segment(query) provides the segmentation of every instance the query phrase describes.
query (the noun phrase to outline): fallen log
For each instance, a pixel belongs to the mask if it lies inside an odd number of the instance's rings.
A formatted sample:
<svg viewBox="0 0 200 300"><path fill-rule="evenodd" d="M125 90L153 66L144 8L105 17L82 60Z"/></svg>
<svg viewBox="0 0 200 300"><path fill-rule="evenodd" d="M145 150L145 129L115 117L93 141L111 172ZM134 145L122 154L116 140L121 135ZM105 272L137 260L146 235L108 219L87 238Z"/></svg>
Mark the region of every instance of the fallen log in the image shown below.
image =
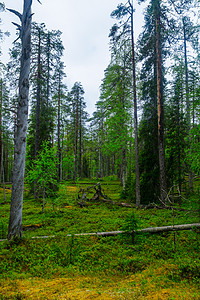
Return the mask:
<svg viewBox="0 0 200 300"><path fill-rule="evenodd" d="M109 203L114 205L131 208L132 207L133 207L130 203L116 202L112 201L103 191L100 183L98 183L93 186L90 186L84 189L80 188L79 193L78 191L77 203L81 208L86 206L89 204L86 202L95 201L100 201ZM92 198L88 198L87 193L90 193L91 190L95 190L95 192Z"/></svg>
<svg viewBox="0 0 200 300"><path fill-rule="evenodd" d="M130 233L128 234L137 233L153 233L174 231L189 230L197 228L200 228L200 223L195 223L191 224L174 225L170 226L154 227L152 227L142 229L138 229L130 232L122 231L101 232L90 233L86 233L74 234L74 236L85 236L89 235L94 236L113 236L124 233ZM69 234L65 236L71 236L73 235Z"/></svg>
<svg viewBox="0 0 200 300"><path fill-rule="evenodd" d="M146 209L155 209L164 210L162 209L174 210L188 212L200 212L200 209L195 210L191 209L186 209L178 207L173 206L169 206L165 205L160 206L154 203L151 203L147 205L140 205L139 208Z"/></svg>
<svg viewBox="0 0 200 300"><path fill-rule="evenodd" d="M66 237L79 236L96 236L105 237L114 236L125 233L130 235L136 233L154 233L165 232L176 231L189 230L193 230L199 228L200 228L200 223L194 223L192 224L185 224L168 226L156 227L150 227L142 229L138 229L133 231L128 232L126 231L119 231L101 232L87 233L69 234L65 235ZM54 238L57 236L53 235L51 236L40 236L30 237L33 239L41 239ZM7 240L5 239L0 239L0 242L5 241Z"/></svg>

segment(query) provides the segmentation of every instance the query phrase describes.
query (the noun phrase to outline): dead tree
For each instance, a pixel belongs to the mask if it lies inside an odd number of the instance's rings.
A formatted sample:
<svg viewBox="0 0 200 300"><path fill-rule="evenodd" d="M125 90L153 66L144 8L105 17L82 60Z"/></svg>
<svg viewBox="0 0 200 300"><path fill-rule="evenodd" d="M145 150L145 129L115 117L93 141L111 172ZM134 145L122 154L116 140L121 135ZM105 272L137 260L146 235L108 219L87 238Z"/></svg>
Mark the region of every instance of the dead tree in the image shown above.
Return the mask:
<svg viewBox="0 0 200 300"><path fill-rule="evenodd" d="M11 238L16 236L21 237L22 235L22 216L23 196L24 184L25 162L26 143L28 120L28 107L29 85L30 64L31 46L31 24L32 14L31 12L32 0L24 0L23 10L23 14L21 14L17 11L11 9L7 9L19 17L21 24L12 23L18 28L20 34L19 37L21 40L21 64L20 68L19 89L19 95L17 111L17 121L15 133L14 144L14 152L13 175L12 189L11 200L10 215L8 233L8 240L11 240Z"/></svg>

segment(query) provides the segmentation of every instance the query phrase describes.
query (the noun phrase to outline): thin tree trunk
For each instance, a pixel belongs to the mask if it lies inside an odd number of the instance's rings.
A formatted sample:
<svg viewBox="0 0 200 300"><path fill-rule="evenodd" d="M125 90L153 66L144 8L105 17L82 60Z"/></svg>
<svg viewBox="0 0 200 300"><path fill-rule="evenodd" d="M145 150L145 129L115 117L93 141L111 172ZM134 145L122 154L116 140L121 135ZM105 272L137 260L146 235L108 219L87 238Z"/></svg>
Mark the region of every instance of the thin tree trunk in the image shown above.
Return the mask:
<svg viewBox="0 0 200 300"><path fill-rule="evenodd" d="M180 136L180 106L179 99L177 99L178 103L177 111L178 121L178 132L177 130L178 137L178 185L180 194L179 199L179 203L181 206L182 201L181 194L181 187L182 183L181 176L181 153Z"/></svg>
<svg viewBox="0 0 200 300"><path fill-rule="evenodd" d="M100 123L101 121L100 132L100 176L102 180L104 175L103 164L103 149L102 151L103 145L103 120L101 117Z"/></svg>
<svg viewBox="0 0 200 300"><path fill-rule="evenodd" d="M51 44L50 33L48 33L47 40L47 106L49 105L50 93L50 46Z"/></svg>
<svg viewBox="0 0 200 300"><path fill-rule="evenodd" d="M39 151L39 138L40 120L40 114L41 96L41 36L40 27L38 30L38 60L37 65L38 63L37 78L37 95L36 112L36 118L35 135L35 159L37 158Z"/></svg>
<svg viewBox="0 0 200 300"><path fill-rule="evenodd" d="M123 190L125 189L126 181L126 151L124 148L122 151L122 157L121 172L121 180L123 188Z"/></svg>
<svg viewBox="0 0 200 300"><path fill-rule="evenodd" d="M161 35L160 28L161 30L160 13L160 5L159 0L157 0L156 5L156 43L157 65L157 96L158 118L158 142L159 156L160 178L160 193L161 201L164 202L166 201L167 191L166 177L165 158L164 134L164 118L163 97L162 75L162 64L161 43Z"/></svg>
<svg viewBox="0 0 200 300"><path fill-rule="evenodd" d="M74 150L74 160L75 158L74 165L74 180L78 179L77 178L77 161L78 163L77 157L78 141L78 116L79 118L78 109L78 104L79 100L77 97L76 102L76 112L75 127L75 135Z"/></svg>
<svg viewBox="0 0 200 300"><path fill-rule="evenodd" d="M61 144L62 142L60 157L61 161L60 159L60 181L64 180L63 179L63 146L64 138L64 134L62 131L62 137Z"/></svg>
<svg viewBox="0 0 200 300"><path fill-rule="evenodd" d="M23 15L20 15L21 23L21 36L22 44L21 65L20 69L19 90L19 96L17 114L17 124L15 138L14 156L13 171L13 179L11 199L10 215L8 233L8 240L15 236L22 237L22 215L23 197L24 183L25 163L26 143L28 120L28 107L29 85L30 62L31 46L31 10L32 0L24 0Z"/></svg>
<svg viewBox="0 0 200 300"><path fill-rule="evenodd" d="M58 182L60 181L60 177L61 173L60 168L61 170L61 155L60 138L60 108L61 102L60 104L61 100L61 82L60 73L59 75L59 79L58 96L58 105L57 122L57 153L58 157L57 174L57 178Z"/></svg>
<svg viewBox="0 0 200 300"><path fill-rule="evenodd" d="M185 68L185 78L186 96L186 109L187 125L188 143L189 144L190 156L191 158L191 140L190 133L191 129L190 114L190 105L189 92L188 73L188 68L187 53L186 36L186 32L184 20L183 18L182 22L183 22L184 40L184 50ZM191 170L190 165L188 165L189 186L189 188L192 192L193 188L193 174Z"/></svg>
<svg viewBox="0 0 200 300"><path fill-rule="evenodd" d="M81 166L82 160L82 130L81 115L81 100L80 98L79 117L79 178L81 178L82 168L82 164Z"/></svg>
<svg viewBox="0 0 200 300"><path fill-rule="evenodd" d="M5 188L5 174L4 165L3 158L4 154L3 156L4 150L3 152L4 148L2 143L2 147L1 160L1 181L3 184L3 195L4 203L6 203Z"/></svg>
<svg viewBox="0 0 200 300"><path fill-rule="evenodd" d="M3 96L3 81L1 77L0 82L0 161L2 161L2 112ZM1 173L1 165L0 167L0 175Z"/></svg>
<svg viewBox="0 0 200 300"><path fill-rule="evenodd" d="M131 5L131 32L132 52L132 65L133 79L133 83L134 103L134 124L135 144L135 163L136 183L136 206L139 206L141 201L140 198L140 180L139 163L139 159L138 140L138 128L137 109L137 102L136 87L136 83L135 64L135 56L134 41L133 22L133 15L134 11L133 9L133 5Z"/></svg>

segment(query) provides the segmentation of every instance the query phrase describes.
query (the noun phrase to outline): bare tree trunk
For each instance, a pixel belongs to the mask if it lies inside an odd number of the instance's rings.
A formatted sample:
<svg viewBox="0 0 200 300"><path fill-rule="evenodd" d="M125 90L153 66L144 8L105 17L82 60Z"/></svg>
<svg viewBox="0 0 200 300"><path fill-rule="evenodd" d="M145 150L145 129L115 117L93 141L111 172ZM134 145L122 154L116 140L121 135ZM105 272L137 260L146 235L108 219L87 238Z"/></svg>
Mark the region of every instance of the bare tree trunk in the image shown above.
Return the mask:
<svg viewBox="0 0 200 300"><path fill-rule="evenodd" d="M184 20L183 18L182 22L183 22L184 40L184 51L185 69L185 78L186 96L186 109L187 123L187 127L188 141L190 152L189 151L191 157L191 141L190 132L191 128L190 115L190 107L189 92L188 75L188 68L187 53L186 36L186 30ZM189 188L192 192L193 188L193 174L191 170L190 165L188 165L189 186Z"/></svg>
<svg viewBox="0 0 200 300"><path fill-rule="evenodd" d="M137 102L136 87L136 83L135 64L135 56L134 41L133 22L133 15L134 11L133 9L133 5L131 5L131 32L132 52L132 65L133 79L133 83L134 103L134 124L135 144L135 163L136 183L136 206L139 206L141 201L140 198L140 180L139 163L139 159L138 140L138 128L137 109Z"/></svg>
<svg viewBox="0 0 200 300"><path fill-rule="evenodd" d="M37 95L36 112L36 118L35 135L35 159L37 158L39 151L39 138L40 120L40 115L41 97L41 60L41 35L40 28L38 28L38 64L37 69Z"/></svg>
<svg viewBox="0 0 200 300"><path fill-rule="evenodd" d="M3 158L4 150L3 152L4 148L2 143L1 147L2 145L1 149L2 147L1 160L1 174L0 172L1 176L1 181L3 184L3 195L4 203L6 203L5 188L5 176L4 163Z"/></svg>
<svg viewBox="0 0 200 300"><path fill-rule="evenodd" d="M28 107L29 85L30 62L31 46L31 10L32 0L24 0L23 15L22 15L17 12L13 12L17 14L21 21L21 36L22 46L21 63L19 85L19 96L17 114L17 122L15 138L14 156L13 173L13 179L11 199L10 215L8 233L8 240L11 240L11 238L16 236L21 237L22 235L22 215L23 197L24 183L25 163L26 143L28 120Z"/></svg>
<svg viewBox="0 0 200 300"><path fill-rule="evenodd" d="M0 82L0 161L2 161L2 112L3 96L3 81L1 77ZM2 165L1 167L0 165L0 174L2 173L1 170Z"/></svg>
<svg viewBox="0 0 200 300"><path fill-rule="evenodd" d="M165 164L165 157L164 136L164 112L163 103L163 99L162 72L162 65L161 44L161 35L160 30L161 26L160 17L160 5L159 0L155 0L157 1L156 6L156 43L157 65L157 95L158 117L158 143L159 155L160 177L160 192L161 202L165 202L167 194L166 173Z"/></svg>
<svg viewBox="0 0 200 300"><path fill-rule="evenodd" d="M124 148L122 151L122 157L121 172L121 180L123 188L123 190L125 189L126 181L126 151Z"/></svg>
<svg viewBox="0 0 200 300"><path fill-rule="evenodd" d="M78 104L79 100L77 97L76 102L76 112L75 127L75 134L74 149L74 160L75 158L74 165L74 172L73 179L76 180L77 178L77 168L78 160L77 156L78 144L78 116L79 118L78 109Z"/></svg>
<svg viewBox="0 0 200 300"><path fill-rule="evenodd" d="M57 179L58 183L60 181L61 171L61 154L60 137L60 114L61 98L61 77L59 73L59 78L58 95L58 104L57 121L57 153L58 157L57 174Z"/></svg>
<svg viewBox="0 0 200 300"><path fill-rule="evenodd" d="M61 146L60 159L60 181L64 180L63 179L63 148L64 144L63 146L64 142L64 133L62 132Z"/></svg>
<svg viewBox="0 0 200 300"><path fill-rule="evenodd" d="M48 33L47 42L47 105L49 105L50 95L50 46L51 44L50 33Z"/></svg>
<svg viewBox="0 0 200 300"><path fill-rule="evenodd" d="M80 98L79 113L79 164L78 168L79 178L81 178L82 170L82 129L81 114L81 100Z"/></svg>

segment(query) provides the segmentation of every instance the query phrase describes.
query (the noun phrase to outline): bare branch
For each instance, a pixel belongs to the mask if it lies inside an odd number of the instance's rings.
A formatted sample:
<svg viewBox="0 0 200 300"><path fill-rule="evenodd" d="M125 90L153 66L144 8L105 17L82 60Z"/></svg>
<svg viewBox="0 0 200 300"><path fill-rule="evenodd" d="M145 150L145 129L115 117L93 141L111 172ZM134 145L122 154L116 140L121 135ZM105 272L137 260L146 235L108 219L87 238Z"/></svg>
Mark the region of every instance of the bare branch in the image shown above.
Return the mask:
<svg viewBox="0 0 200 300"><path fill-rule="evenodd" d="M12 9L8 9L7 7L7 10L11 12L12 13L13 13L18 16L21 21L22 21L22 14L21 14L17 11Z"/></svg>
<svg viewBox="0 0 200 300"><path fill-rule="evenodd" d="M17 27L17 29L21 31L21 25L18 24L14 22L11 23Z"/></svg>
<svg viewBox="0 0 200 300"><path fill-rule="evenodd" d="M13 44L17 42L21 37L19 35L19 38L18 36L16 40L14 40Z"/></svg>

